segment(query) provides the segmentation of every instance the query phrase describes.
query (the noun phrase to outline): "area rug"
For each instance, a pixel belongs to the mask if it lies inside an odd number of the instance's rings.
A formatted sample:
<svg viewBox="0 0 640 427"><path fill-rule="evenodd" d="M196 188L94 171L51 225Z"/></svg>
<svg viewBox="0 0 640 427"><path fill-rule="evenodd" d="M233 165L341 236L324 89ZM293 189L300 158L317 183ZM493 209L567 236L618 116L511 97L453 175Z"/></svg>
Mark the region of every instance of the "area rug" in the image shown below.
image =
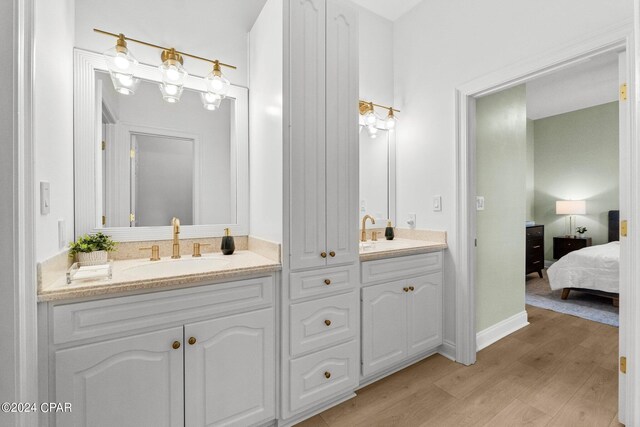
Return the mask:
<svg viewBox="0 0 640 427"><path fill-rule="evenodd" d="M619 308L613 306L611 299L577 291L572 290L567 300L562 300L561 297L562 290L551 290L546 273L544 270L544 278L539 278L537 274L533 274L526 276L526 304L566 314L572 315L589 320L617 327L619 326Z"/></svg>

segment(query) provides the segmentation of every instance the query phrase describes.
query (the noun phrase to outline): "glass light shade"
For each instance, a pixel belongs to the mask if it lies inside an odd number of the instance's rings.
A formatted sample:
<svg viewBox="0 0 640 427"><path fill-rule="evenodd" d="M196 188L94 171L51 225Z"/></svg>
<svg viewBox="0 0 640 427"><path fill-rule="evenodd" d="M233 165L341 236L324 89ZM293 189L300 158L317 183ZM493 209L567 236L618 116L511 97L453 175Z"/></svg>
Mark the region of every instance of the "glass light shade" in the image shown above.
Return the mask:
<svg viewBox="0 0 640 427"><path fill-rule="evenodd" d="M375 126L377 122L377 118L374 112L373 111L369 111L371 112L366 113L364 117L365 124L370 127Z"/></svg>
<svg viewBox="0 0 640 427"><path fill-rule="evenodd" d="M118 45L103 53L107 65L114 88L119 93L127 95L134 94L140 80L134 77L135 70L138 64L137 60L129 51L125 46Z"/></svg>
<svg viewBox="0 0 640 427"><path fill-rule="evenodd" d="M183 91L183 86L181 86L171 84L163 83L159 85L159 87L161 92L164 100L170 103L176 103L179 101Z"/></svg>
<svg viewBox="0 0 640 427"><path fill-rule="evenodd" d="M223 76L220 72L218 76L215 71L213 71L205 77L205 81L207 86L208 92L219 95L223 97L228 93L230 86L230 81Z"/></svg>
<svg viewBox="0 0 640 427"><path fill-rule="evenodd" d="M217 110L220 106L221 102L223 98L219 95L214 93L208 92L201 92L201 98L203 103L203 107L209 111L213 111Z"/></svg>
<svg viewBox="0 0 640 427"><path fill-rule="evenodd" d="M378 130L375 126L367 126L368 131L370 138L374 139L377 138Z"/></svg>
<svg viewBox="0 0 640 427"><path fill-rule="evenodd" d="M586 200L578 201L570 200L568 201L556 201L556 214L561 215L586 215Z"/></svg>
<svg viewBox="0 0 640 427"><path fill-rule="evenodd" d="M385 125L386 129L391 130L395 129L397 123L397 119L395 116L391 115L387 116L387 117L385 121Z"/></svg>

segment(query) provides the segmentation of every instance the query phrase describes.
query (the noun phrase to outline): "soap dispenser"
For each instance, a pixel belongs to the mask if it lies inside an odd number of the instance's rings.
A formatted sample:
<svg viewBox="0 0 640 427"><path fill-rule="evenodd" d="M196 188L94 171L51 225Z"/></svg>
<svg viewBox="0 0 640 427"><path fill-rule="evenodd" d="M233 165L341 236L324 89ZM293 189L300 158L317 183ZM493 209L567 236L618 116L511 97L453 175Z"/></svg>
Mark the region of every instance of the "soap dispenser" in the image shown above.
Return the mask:
<svg viewBox="0 0 640 427"><path fill-rule="evenodd" d="M229 228L225 228L225 236L223 236L221 246L221 250L224 255L232 255L235 249L235 244L233 236L231 236Z"/></svg>
<svg viewBox="0 0 640 427"><path fill-rule="evenodd" d="M394 238L394 229L393 229L391 221L389 220L387 224L387 226L385 230L385 236L386 240L393 240Z"/></svg>

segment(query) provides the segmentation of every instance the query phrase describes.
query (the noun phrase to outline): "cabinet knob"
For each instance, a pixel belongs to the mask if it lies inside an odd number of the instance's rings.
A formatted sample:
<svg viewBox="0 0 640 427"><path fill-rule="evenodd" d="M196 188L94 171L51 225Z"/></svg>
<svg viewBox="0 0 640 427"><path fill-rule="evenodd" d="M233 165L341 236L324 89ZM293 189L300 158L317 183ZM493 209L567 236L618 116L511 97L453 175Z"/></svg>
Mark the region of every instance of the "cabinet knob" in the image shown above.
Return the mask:
<svg viewBox="0 0 640 427"><path fill-rule="evenodd" d="M331 320L327 320L329 319L325 320L324 322L326 326L330 326L331 324Z"/></svg>
<svg viewBox="0 0 640 427"><path fill-rule="evenodd" d="M327 257L327 253L325 252L321 252L320 256L323 258L326 258Z"/></svg>
<svg viewBox="0 0 640 427"><path fill-rule="evenodd" d="M197 341L195 337L190 337L188 341L188 342L190 345L194 345Z"/></svg>
<svg viewBox="0 0 640 427"><path fill-rule="evenodd" d="M335 257L336 255L337 254L333 251L332 251L328 254L332 257Z"/></svg>
<svg viewBox="0 0 640 427"><path fill-rule="evenodd" d="M412 291L414 291L415 288L413 286L409 286L409 290Z"/></svg>
<svg viewBox="0 0 640 427"><path fill-rule="evenodd" d="M179 349L181 345L182 344L178 341L174 341L172 345L172 348L175 349Z"/></svg>
<svg viewBox="0 0 640 427"><path fill-rule="evenodd" d="M403 288L404 292L409 292L409 288L407 287L405 287Z"/></svg>
<svg viewBox="0 0 640 427"><path fill-rule="evenodd" d="M324 282L326 285L330 285L331 284L331 280L329 279L325 279Z"/></svg>
<svg viewBox="0 0 640 427"><path fill-rule="evenodd" d="M331 377L331 373L327 371L324 374L325 378L329 379Z"/></svg>

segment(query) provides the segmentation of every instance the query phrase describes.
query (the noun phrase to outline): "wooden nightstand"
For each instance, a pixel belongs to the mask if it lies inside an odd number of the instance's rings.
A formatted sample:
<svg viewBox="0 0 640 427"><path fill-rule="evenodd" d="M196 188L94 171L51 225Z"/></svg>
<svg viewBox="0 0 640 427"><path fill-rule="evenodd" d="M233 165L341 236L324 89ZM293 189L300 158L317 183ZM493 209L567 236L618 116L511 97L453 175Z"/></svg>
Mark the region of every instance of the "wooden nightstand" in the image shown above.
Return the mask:
<svg viewBox="0 0 640 427"><path fill-rule="evenodd" d="M553 237L553 255L554 259L559 259L571 252L577 250L587 247L592 245L592 237L581 238L577 238L567 237Z"/></svg>

